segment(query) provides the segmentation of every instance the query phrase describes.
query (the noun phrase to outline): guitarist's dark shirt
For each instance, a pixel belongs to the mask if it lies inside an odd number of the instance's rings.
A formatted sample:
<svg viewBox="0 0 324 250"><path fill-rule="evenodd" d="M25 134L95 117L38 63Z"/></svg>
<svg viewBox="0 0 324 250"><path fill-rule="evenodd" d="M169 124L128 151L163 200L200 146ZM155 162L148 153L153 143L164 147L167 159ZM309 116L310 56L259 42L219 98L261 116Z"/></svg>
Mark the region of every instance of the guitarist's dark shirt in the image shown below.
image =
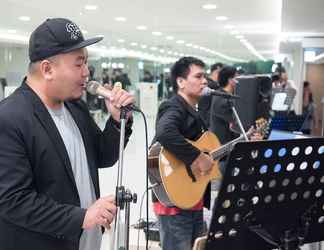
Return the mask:
<svg viewBox="0 0 324 250"><path fill-rule="evenodd" d="M200 153L200 150L189 143L185 139L193 140L197 140L202 134L206 127L199 115L199 113L190 106L181 96L176 94L166 101L161 104L158 111L156 123L156 133L152 144L157 141L166 149L174 155L185 164L189 175L192 174L190 166ZM207 207L209 202L205 200L205 204Z"/></svg>

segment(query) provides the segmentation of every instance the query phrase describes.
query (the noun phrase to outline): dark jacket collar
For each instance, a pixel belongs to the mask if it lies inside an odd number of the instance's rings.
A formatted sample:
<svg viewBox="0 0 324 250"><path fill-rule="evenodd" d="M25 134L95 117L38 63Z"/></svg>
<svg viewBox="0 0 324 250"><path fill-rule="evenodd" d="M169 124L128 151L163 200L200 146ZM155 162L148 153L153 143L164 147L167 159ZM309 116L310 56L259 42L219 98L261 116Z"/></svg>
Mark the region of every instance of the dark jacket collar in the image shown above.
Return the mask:
<svg viewBox="0 0 324 250"><path fill-rule="evenodd" d="M23 92L24 96L30 99L32 103L34 113L36 117L42 125L49 137L52 141L55 148L62 161L71 180L76 190L77 190L71 165L67 151L65 145L61 136L53 120L46 107L40 98L32 89L27 83L25 77L20 88ZM73 117L73 110L70 110ZM69 105L66 106L69 107Z"/></svg>

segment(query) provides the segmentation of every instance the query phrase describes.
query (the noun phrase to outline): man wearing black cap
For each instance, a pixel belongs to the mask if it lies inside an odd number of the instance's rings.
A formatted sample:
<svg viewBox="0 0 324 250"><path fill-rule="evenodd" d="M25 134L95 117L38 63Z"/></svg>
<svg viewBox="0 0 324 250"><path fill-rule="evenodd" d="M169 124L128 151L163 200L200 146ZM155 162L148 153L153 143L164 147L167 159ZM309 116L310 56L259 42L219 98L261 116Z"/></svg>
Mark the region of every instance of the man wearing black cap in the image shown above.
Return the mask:
<svg viewBox="0 0 324 250"><path fill-rule="evenodd" d="M10 96L0 103L0 234L1 250L31 249L36 250L100 250L102 226L109 228L116 212L113 196L99 198L98 168L112 166L118 158L120 130L119 132L120 107L132 104L134 100L133 96L121 89L113 89L111 99L106 101L106 105L111 114L102 132L91 118L85 104L80 99L84 90L89 73L87 63L87 53L86 46L99 42L102 38L96 38L85 40L78 26L69 20L61 18L45 20L31 35L29 45L29 53L30 63L27 76L20 87ZM126 125L126 143L131 133L131 120Z"/></svg>

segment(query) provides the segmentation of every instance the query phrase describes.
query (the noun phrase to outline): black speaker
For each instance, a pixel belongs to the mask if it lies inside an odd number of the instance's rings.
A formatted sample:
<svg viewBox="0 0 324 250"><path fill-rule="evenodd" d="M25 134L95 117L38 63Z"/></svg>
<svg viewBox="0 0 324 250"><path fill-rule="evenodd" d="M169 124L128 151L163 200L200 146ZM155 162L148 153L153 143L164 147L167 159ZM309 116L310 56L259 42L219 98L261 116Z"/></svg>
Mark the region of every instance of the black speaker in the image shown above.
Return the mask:
<svg viewBox="0 0 324 250"><path fill-rule="evenodd" d="M236 100L234 105L237 111L243 125L246 130L253 125L257 119L262 118L268 119L270 115L270 106L271 92L272 86L270 77L261 75L257 76L250 75L252 76L242 76L237 78L238 82L235 88L235 94L240 96L240 99Z"/></svg>

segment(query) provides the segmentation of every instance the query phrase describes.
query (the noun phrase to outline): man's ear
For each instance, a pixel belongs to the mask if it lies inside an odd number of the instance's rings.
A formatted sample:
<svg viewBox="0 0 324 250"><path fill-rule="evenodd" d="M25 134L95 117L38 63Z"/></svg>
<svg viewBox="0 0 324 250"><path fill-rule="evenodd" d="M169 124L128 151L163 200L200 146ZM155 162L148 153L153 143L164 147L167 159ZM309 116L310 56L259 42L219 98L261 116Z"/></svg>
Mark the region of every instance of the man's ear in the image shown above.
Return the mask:
<svg viewBox="0 0 324 250"><path fill-rule="evenodd" d="M184 88L184 79L182 77L178 77L177 80L177 84L179 88L180 89Z"/></svg>
<svg viewBox="0 0 324 250"><path fill-rule="evenodd" d="M42 60L39 65L39 68L40 72L44 79L48 80L52 80L53 78L53 64L48 60Z"/></svg>

